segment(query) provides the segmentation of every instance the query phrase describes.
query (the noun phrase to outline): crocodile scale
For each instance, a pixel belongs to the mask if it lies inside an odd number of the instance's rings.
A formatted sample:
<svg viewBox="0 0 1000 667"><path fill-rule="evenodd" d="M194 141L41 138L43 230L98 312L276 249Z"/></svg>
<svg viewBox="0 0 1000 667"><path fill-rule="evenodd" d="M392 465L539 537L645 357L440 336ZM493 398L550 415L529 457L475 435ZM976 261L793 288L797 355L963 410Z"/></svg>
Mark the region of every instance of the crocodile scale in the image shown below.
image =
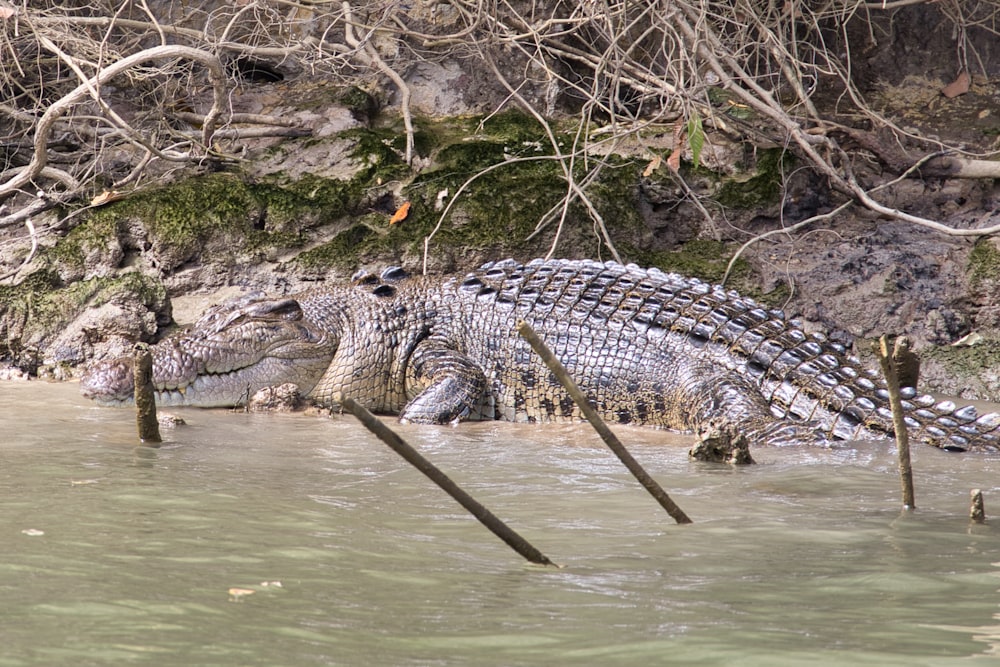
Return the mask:
<svg viewBox="0 0 1000 667"><path fill-rule="evenodd" d="M410 277L397 267L375 274L359 274L350 285L324 286L283 299L244 298L212 308L192 329L154 346L154 379L161 404L238 405L261 387L292 381L317 402L333 405L345 395L372 409L414 422L443 423L479 418L542 422L580 419L579 412L567 394L515 330L520 320L529 323L558 357L606 420L692 431L712 420L731 425L756 442L805 443L881 438L893 431L885 382L840 345L817 333L806 333L800 323L735 292L676 274L607 262L557 260L503 261L486 264L464 276ZM1000 449L1000 417L904 390L906 422L912 439L951 450ZM108 404L126 400L131 391L127 359L98 362L83 379L84 393Z"/></svg>

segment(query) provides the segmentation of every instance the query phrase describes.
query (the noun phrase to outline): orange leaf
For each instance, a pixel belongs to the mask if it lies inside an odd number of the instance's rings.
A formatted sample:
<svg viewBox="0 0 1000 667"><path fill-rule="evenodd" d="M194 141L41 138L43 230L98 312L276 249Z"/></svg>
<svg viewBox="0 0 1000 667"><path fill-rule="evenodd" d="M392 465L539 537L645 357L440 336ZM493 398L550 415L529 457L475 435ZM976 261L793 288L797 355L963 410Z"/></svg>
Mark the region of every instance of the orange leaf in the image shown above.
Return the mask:
<svg viewBox="0 0 1000 667"><path fill-rule="evenodd" d="M407 218L410 208L411 202L407 201L400 206L389 220L389 225L400 223Z"/></svg>
<svg viewBox="0 0 1000 667"><path fill-rule="evenodd" d="M114 201L122 199L125 196L114 190L109 191L105 190L93 198L90 203L91 206L99 206Z"/></svg>
<svg viewBox="0 0 1000 667"><path fill-rule="evenodd" d="M679 172L681 158L683 150L683 144L685 140L685 129L683 123L679 123L674 127L673 142L673 147L671 152L666 161L667 166L674 172Z"/></svg>
<svg viewBox="0 0 1000 667"><path fill-rule="evenodd" d="M953 98L968 92L970 88L971 81L971 77L968 72L963 70L959 74L955 80L944 87L940 92L947 98Z"/></svg>
<svg viewBox="0 0 1000 667"><path fill-rule="evenodd" d="M662 162L662 158L657 155L650 161L642 173L642 177L649 177L659 167Z"/></svg>
<svg viewBox="0 0 1000 667"><path fill-rule="evenodd" d="M668 167L674 172L678 172L680 168L681 150L675 148L672 153L668 157L666 162Z"/></svg>

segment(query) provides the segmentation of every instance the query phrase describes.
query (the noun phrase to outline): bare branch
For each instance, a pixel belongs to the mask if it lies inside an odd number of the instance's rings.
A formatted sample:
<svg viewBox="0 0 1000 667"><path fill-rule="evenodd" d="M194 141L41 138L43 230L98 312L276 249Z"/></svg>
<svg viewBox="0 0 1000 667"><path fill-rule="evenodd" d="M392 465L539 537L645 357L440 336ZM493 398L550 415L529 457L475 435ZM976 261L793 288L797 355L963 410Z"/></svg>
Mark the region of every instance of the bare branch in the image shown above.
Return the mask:
<svg viewBox="0 0 1000 667"><path fill-rule="evenodd" d="M225 97L225 73L217 57L203 50L177 45L170 45L150 48L123 59L104 68L98 73L49 106L38 122L35 133L33 157L28 167L0 186L0 196L21 187L35 177L46 164L48 157L47 143L53 126L56 120L100 84L138 64L152 60L184 58L203 64L209 70L213 85L214 98L212 110L208 115L203 136L205 145L210 146L215 119L220 114Z"/></svg>
<svg viewBox="0 0 1000 667"><path fill-rule="evenodd" d="M414 147L414 130L410 108L411 90L403 78L384 61L368 38L361 40L354 34L355 22L350 2L343 0L342 5L345 16L345 39L349 45L357 49L362 49L367 58L381 71L393 81L400 93L400 107L406 135L405 161L408 165L412 163Z"/></svg>

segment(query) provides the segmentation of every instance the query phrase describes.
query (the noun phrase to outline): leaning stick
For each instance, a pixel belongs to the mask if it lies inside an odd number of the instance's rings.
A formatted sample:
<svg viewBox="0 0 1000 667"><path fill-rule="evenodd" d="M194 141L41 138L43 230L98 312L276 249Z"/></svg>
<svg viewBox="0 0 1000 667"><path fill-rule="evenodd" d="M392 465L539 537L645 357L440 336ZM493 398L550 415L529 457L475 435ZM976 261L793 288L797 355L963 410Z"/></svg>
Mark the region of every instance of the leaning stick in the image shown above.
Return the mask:
<svg viewBox="0 0 1000 667"><path fill-rule="evenodd" d="M640 483L659 503L679 525L693 522L632 456L601 418L590 404L586 396L573 380L566 369L529 325L522 321L517 324L517 331L531 346L571 396L585 417L612 451Z"/></svg>
<svg viewBox="0 0 1000 667"><path fill-rule="evenodd" d="M883 335L879 340L878 345L873 345L887 383L898 455L899 468L904 508L915 509L914 489L907 429L904 419L896 370L889 348L887 336Z"/></svg>
<svg viewBox="0 0 1000 667"><path fill-rule="evenodd" d="M137 423L139 439L144 443L156 444L162 442L159 430L156 409L154 389L152 381L152 358L148 345L140 343L134 347L133 369L134 391L134 397L137 413Z"/></svg>
<svg viewBox="0 0 1000 667"><path fill-rule="evenodd" d="M408 462L433 481L474 516L487 528L528 561L538 564L556 566L553 562L462 489L452 480L365 408L350 398L344 398L341 403L343 407L357 418L370 431Z"/></svg>

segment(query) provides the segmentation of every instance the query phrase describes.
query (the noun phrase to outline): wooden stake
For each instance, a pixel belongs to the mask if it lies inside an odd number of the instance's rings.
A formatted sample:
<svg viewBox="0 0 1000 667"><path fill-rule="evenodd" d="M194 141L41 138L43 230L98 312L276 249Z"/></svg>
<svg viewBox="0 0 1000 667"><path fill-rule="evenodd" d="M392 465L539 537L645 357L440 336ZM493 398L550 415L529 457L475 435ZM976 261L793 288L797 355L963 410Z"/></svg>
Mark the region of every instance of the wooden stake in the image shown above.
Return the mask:
<svg viewBox="0 0 1000 667"><path fill-rule="evenodd" d="M972 489L970 493L970 519L976 523L986 523L986 518L983 497L980 489Z"/></svg>
<svg viewBox="0 0 1000 667"><path fill-rule="evenodd" d="M134 397L137 413L137 424L139 437L142 442L156 446L162 441L159 431L155 400L155 393L152 381L152 357L147 344L139 343L134 346L133 368L134 390Z"/></svg>
<svg viewBox="0 0 1000 667"><path fill-rule="evenodd" d="M873 345L888 386L890 406L893 418L893 426L897 446L900 476L904 506L909 509L914 509L915 505L912 470L910 462L910 454L907 429L904 418L896 372L889 348L888 337L884 335L880 337L878 345Z"/></svg>
<svg viewBox="0 0 1000 667"><path fill-rule="evenodd" d="M662 488L631 455L620 441L608 427L590 404L586 397L573 380L564 366L553 354L533 329L524 321L518 323L517 331L531 346L571 396L583 414L607 445L632 474L677 523L682 524L692 523L691 519L672 500Z"/></svg>
<svg viewBox="0 0 1000 667"><path fill-rule="evenodd" d="M434 482L467 510L485 526L524 558L532 563L556 566L553 562L463 490L452 480L365 408L349 398L344 398L341 402L342 407L355 416L366 428L417 469Z"/></svg>

